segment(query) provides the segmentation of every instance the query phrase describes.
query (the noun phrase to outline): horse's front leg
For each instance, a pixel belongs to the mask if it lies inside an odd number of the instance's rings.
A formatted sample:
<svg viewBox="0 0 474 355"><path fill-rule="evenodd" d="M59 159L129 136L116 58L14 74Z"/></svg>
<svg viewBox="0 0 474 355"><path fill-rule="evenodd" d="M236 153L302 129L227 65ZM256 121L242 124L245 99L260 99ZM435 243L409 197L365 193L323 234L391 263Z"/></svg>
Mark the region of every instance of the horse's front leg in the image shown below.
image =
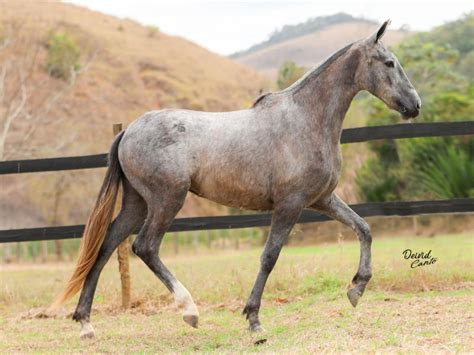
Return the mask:
<svg viewBox="0 0 474 355"><path fill-rule="evenodd" d="M259 312L263 291L267 280L276 262L289 233L298 219L303 208L302 200L299 196L289 198L275 207L272 218L271 230L266 242L260 261L260 269L251 293L243 312L248 319L251 331L262 331L259 319Z"/></svg>
<svg viewBox="0 0 474 355"><path fill-rule="evenodd" d="M360 260L358 270L353 278L351 286L347 293L348 298L355 308L359 299L363 294L366 286L371 277L371 246L372 240L369 225L337 196L334 192L331 196L323 201L319 201L308 208L316 210L352 228L356 233L360 241Z"/></svg>

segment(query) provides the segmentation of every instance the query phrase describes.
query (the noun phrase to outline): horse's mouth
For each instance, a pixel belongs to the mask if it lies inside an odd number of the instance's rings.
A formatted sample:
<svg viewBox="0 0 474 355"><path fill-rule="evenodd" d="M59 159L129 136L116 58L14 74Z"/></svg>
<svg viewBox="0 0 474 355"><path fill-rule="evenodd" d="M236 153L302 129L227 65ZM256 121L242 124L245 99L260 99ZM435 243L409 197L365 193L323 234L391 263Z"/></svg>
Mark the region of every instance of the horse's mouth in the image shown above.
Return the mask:
<svg viewBox="0 0 474 355"><path fill-rule="evenodd" d="M418 116L420 112L418 108L416 108L410 109L403 105L400 105L398 112L401 114L402 118L406 120L414 118Z"/></svg>

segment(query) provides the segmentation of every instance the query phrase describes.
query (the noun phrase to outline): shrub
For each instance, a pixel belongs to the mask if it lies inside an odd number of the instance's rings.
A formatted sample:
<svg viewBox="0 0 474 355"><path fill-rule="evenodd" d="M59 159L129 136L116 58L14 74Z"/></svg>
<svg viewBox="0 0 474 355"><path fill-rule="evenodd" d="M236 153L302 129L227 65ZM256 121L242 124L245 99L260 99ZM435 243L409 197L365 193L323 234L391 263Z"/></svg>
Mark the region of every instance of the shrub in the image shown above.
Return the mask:
<svg viewBox="0 0 474 355"><path fill-rule="evenodd" d="M160 31L159 27L157 26L148 26L148 37L150 37L152 38L156 36Z"/></svg>
<svg viewBox="0 0 474 355"><path fill-rule="evenodd" d="M280 90L282 90L293 84L295 82L304 74L305 68L297 66L294 62L290 61L285 61L279 70L277 81L277 85Z"/></svg>
<svg viewBox="0 0 474 355"><path fill-rule="evenodd" d="M80 49L72 38L66 33L53 33L50 37L47 43L48 55L47 53L46 69L51 76L66 79L70 78L71 72L79 69Z"/></svg>
<svg viewBox="0 0 474 355"><path fill-rule="evenodd" d="M447 199L457 197L474 197L474 165L466 152L462 150L458 149L450 145L446 151L441 151L436 153L431 161L422 166L416 175L419 177L419 182L424 191L431 194L434 198Z"/></svg>
<svg viewBox="0 0 474 355"><path fill-rule="evenodd" d="M370 159L357 171L356 178L356 182L358 189L359 198L364 201L369 202L389 201L400 200L400 195L399 190L401 185L402 185L395 173L395 170L387 167L384 167L380 164L378 159Z"/></svg>

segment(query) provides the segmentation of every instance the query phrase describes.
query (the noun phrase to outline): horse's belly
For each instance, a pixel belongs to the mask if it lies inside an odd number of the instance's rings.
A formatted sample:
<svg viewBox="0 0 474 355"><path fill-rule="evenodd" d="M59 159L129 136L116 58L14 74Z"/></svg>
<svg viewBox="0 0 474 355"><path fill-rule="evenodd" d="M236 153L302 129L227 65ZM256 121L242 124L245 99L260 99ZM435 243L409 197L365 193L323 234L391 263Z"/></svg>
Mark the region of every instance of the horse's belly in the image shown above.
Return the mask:
<svg viewBox="0 0 474 355"><path fill-rule="evenodd" d="M193 181L190 191L199 196L226 206L251 210L271 210L273 207L273 201L266 185L255 181L244 181L237 179L218 179L208 178L201 181Z"/></svg>

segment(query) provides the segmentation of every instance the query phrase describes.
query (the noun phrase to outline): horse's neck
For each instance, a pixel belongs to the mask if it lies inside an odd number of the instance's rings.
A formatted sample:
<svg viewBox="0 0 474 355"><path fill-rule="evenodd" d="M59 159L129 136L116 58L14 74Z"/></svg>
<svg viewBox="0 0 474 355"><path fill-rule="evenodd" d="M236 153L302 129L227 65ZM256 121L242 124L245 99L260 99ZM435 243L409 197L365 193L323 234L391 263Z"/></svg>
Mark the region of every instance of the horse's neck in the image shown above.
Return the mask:
<svg viewBox="0 0 474 355"><path fill-rule="evenodd" d="M312 78L310 73L307 79L301 87L294 89L293 98L305 112L304 119L308 120L308 125L314 127L319 130L324 134L330 134L338 143L342 130L343 120L352 100L359 90L355 82L357 66L358 66L358 56L348 53L333 63L322 72Z"/></svg>

